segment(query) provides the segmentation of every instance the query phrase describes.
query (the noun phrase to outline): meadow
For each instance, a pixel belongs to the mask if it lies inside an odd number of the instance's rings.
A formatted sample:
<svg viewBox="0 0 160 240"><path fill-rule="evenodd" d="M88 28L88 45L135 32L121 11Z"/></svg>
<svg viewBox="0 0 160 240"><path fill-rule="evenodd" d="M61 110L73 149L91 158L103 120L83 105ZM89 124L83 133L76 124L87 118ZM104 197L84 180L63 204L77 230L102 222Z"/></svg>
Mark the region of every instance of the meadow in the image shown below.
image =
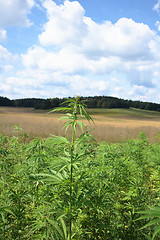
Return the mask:
<svg viewBox="0 0 160 240"><path fill-rule="evenodd" d="M157 135L160 130L160 113L158 112L144 110L134 109L87 109L88 113L92 116L95 124L91 123L89 124L89 128L94 130L91 132L98 142L110 142L114 143L119 142L124 142L132 138L137 138L140 132L145 132L147 137L148 137L149 141L153 142L155 141L154 137ZM14 134L13 130L13 126L18 125L26 132L27 132L30 138L37 137L47 137L51 135L66 136L63 128L64 120L58 121L62 114L58 113L48 113L48 111L39 110L35 111L34 109L30 108L0 107L0 132L10 136Z"/></svg>
<svg viewBox="0 0 160 240"><path fill-rule="evenodd" d="M160 150L159 137L155 138L159 129L160 113L131 109L88 109L89 115L79 97L67 100L68 107L63 108L63 113L55 112L49 114L45 111L37 112L32 109L0 107L0 218L0 239L19 240L116 240L160 240L160 207L159 203L160 195ZM57 120L61 117L61 121Z"/></svg>

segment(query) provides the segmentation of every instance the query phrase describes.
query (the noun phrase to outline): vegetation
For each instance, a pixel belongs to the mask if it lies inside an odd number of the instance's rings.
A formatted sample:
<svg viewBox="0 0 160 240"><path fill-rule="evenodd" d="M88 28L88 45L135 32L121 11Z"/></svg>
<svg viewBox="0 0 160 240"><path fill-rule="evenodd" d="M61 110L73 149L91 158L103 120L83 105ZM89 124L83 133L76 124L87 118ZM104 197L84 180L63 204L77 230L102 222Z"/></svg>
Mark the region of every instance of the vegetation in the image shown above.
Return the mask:
<svg viewBox="0 0 160 240"><path fill-rule="evenodd" d="M120 99L120 98L104 96L95 96L93 97L81 97L81 100L85 100L88 108L106 108L110 109L115 108L136 108L155 111L160 111L160 104L149 102L136 101ZM7 98L1 97L0 98L0 106L6 106L25 107L29 107L37 109L51 109L57 107L59 107L62 103L66 101L66 98L59 99L59 98L42 99L36 98L31 98L21 99L11 100Z"/></svg>
<svg viewBox="0 0 160 240"><path fill-rule="evenodd" d="M13 106L14 105L13 101L5 97L0 97L0 106Z"/></svg>
<svg viewBox="0 0 160 240"><path fill-rule="evenodd" d="M15 135L11 137L1 134L0 137L0 208L0 239L7 239L11 240L22 239L29 240L40 239L49 240L53 239L58 240L95 240L99 239L104 240L124 240L150 239L153 237L158 240L160 237L158 229L159 225L159 214L154 211L159 202L160 194L159 190L160 184L160 170L159 165L160 145L158 142L153 144L149 143L145 133L141 133L138 139L131 139L125 143L108 144L110 143L98 144L91 134L91 132L82 120L84 117L88 122L93 120L87 113L85 109L85 105L78 97L75 99L70 99L65 103L63 107L56 110L65 111L66 115L61 120L66 122L64 126L66 131L71 130L70 137L52 136L45 138L37 138L27 141L28 136L17 126L14 127ZM146 212L142 215L142 211L146 210L149 205L154 212ZM148 225L148 217L158 217L158 219L152 220Z"/></svg>
<svg viewBox="0 0 160 240"><path fill-rule="evenodd" d="M91 129L93 128L92 134L98 142L105 142L116 143L125 142L132 138L137 138L140 132L144 131L145 132L149 142L154 142L156 141L155 137L160 128L160 112L136 109L93 109L89 108L87 110L94 120L95 125L91 122L87 125ZM62 113L56 112L49 114L47 110L35 110L32 108L3 107L0 107L0 132L5 135L14 136L13 127L18 124L22 129L23 127L23 132L27 132L30 140L36 137L40 137L45 138L51 135L66 136L71 136L71 129L69 129L66 134L63 125L65 120L57 121L62 115ZM86 120L82 121L87 124Z"/></svg>

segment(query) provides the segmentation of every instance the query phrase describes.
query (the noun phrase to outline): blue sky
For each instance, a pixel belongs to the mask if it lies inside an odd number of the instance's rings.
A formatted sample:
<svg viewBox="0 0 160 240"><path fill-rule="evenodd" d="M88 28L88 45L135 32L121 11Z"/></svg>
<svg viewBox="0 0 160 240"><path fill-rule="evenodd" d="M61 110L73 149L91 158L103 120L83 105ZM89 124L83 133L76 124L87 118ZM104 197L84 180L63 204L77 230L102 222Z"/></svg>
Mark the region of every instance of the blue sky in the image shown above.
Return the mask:
<svg viewBox="0 0 160 240"><path fill-rule="evenodd" d="M118 97L128 99L155 102L160 103L160 0L78 0L80 1L62 0L0 0L0 96L9 97L10 99L34 97L42 98L63 97L80 95L83 96L92 96L101 95Z"/></svg>

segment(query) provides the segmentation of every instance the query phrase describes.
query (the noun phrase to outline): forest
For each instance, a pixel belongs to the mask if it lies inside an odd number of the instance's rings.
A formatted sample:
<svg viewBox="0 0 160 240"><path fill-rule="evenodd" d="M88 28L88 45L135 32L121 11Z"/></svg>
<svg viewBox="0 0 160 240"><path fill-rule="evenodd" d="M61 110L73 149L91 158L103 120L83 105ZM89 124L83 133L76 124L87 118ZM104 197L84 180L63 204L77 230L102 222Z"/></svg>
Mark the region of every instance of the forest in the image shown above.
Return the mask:
<svg viewBox="0 0 160 240"><path fill-rule="evenodd" d="M136 101L130 100L126 100L114 97L100 96L95 96L91 97L82 97L79 99L84 100L85 100L86 106L89 108L129 108L136 108L154 111L160 111L160 104L149 102ZM51 98L47 99L33 98L28 98L11 100L8 98L4 97L0 97L0 106L4 106L25 107L30 107L36 109L51 109L57 107L59 107L65 100L66 102L66 98Z"/></svg>

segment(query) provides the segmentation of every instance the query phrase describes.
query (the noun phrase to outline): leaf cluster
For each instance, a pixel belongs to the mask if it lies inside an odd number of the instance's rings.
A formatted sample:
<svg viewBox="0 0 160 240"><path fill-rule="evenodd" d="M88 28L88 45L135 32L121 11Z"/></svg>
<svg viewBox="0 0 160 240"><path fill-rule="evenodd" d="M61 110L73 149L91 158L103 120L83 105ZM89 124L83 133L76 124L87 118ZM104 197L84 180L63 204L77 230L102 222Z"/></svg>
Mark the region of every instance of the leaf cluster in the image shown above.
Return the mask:
<svg viewBox="0 0 160 240"><path fill-rule="evenodd" d="M144 239L159 239L159 207L156 206L160 195L159 189L160 185L160 169L159 164L160 144L149 144L146 136L142 133L139 139L133 139L123 144L98 144L91 134L89 130L82 120L82 117L89 121L93 121L86 111L85 104L78 98L68 100L65 104L68 105L58 110L66 112L65 119L66 121L65 126L66 130L70 127L72 131L71 139L59 136L51 136L45 139L36 138L28 142L24 141L20 133L21 129L17 127L15 136L11 137L0 135L0 235L0 239L6 239L6 237L11 240L21 239L30 240L39 239L72 240L95 240L99 239L103 240L120 239L131 240ZM78 125L82 131L80 135L76 136L76 132ZM146 211L148 205L152 206ZM149 223L147 219L152 219ZM144 209L143 215L141 213Z"/></svg>

